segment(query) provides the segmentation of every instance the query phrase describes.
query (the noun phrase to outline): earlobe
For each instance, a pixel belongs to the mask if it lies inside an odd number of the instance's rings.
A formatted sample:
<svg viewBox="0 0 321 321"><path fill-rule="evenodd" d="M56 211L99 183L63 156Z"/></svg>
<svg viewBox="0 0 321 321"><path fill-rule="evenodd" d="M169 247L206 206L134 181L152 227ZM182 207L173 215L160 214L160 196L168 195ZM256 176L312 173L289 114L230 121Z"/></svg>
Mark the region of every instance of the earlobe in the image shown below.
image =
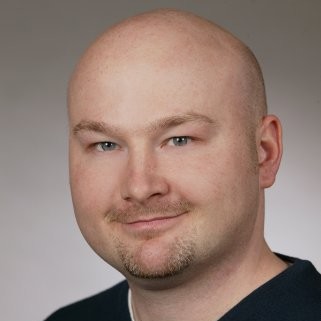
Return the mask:
<svg viewBox="0 0 321 321"><path fill-rule="evenodd" d="M259 170L260 188L267 188L273 185L280 163L282 155L282 129L280 121L276 116L272 115L268 115L263 117L259 131L258 140L258 154Z"/></svg>

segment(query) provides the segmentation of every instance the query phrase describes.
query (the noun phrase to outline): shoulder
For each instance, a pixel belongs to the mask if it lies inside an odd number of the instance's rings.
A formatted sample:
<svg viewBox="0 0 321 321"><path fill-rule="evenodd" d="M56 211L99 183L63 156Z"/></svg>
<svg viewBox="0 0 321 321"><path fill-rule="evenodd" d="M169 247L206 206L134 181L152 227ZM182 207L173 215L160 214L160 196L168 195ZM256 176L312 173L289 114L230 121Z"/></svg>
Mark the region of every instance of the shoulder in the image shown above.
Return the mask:
<svg viewBox="0 0 321 321"><path fill-rule="evenodd" d="M58 310L48 317L45 321L98 321L102 320L107 321L130 321L127 299L128 291L128 285L125 280L109 289L92 296L68 305Z"/></svg>
<svg viewBox="0 0 321 321"><path fill-rule="evenodd" d="M311 262L282 255L278 255L284 260L291 264L289 268L266 284L258 292L258 301L265 298L266 302L261 302L261 311L265 311L266 314L275 317L283 317L284 320L289 320L293 321L297 320L314 321L318 320L321 316L321 276Z"/></svg>
<svg viewBox="0 0 321 321"><path fill-rule="evenodd" d="M304 303L306 304L309 302L314 302L321 306L321 275L316 269L310 261L304 260L289 257L285 256L280 256L282 257L292 264L288 269L275 278L277 282L281 284L283 289L290 293L292 298L296 297L298 301L305 301L304 298L309 301Z"/></svg>
<svg viewBox="0 0 321 321"><path fill-rule="evenodd" d="M309 261L289 257L282 255L277 255L290 264L287 269L254 291L228 312L220 321L245 321L249 320L262 321L282 320L283 321L314 321L321 320L321 275Z"/></svg>
<svg viewBox="0 0 321 321"><path fill-rule="evenodd" d="M296 259L292 271L289 268L290 275L284 279L284 288L287 288L288 298L283 302L287 303L288 309L293 312L288 314L292 315L292 320L296 320L294 316L302 315L306 321L312 321L321 320L321 275L309 261Z"/></svg>

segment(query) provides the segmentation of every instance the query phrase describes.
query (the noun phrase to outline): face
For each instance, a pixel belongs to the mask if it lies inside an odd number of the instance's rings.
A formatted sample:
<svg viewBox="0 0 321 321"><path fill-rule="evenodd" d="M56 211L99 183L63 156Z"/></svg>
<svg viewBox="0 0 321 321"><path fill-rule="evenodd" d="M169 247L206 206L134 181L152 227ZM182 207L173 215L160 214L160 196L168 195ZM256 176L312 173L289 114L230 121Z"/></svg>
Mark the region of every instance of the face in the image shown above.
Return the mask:
<svg viewBox="0 0 321 321"><path fill-rule="evenodd" d="M85 69L75 81L70 99L70 174L72 195L77 221L84 236L93 249L106 261L130 278L137 279L157 279L209 268L243 249L252 237L258 210L258 176L256 168L255 136L241 110L245 102L240 89L242 85L241 77L236 77L239 67L231 61L228 66L215 68L205 62L195 64L188 56L166 65L161 59L136 56L124 59L117 57L107 66L100 64L101 70Z"/></svg>

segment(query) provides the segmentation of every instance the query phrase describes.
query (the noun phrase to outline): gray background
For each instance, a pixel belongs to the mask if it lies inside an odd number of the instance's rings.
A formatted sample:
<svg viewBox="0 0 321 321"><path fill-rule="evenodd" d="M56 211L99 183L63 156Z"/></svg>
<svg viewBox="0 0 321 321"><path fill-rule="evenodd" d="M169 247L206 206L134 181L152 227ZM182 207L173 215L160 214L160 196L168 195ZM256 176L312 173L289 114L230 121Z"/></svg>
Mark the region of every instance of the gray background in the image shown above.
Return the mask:
<svg viewBox="0 0 321 321"><path fill-rule="evenodd" d="M321 142L321 1L306 0L296 1L285 0L199 1L146 1L120 0L113 2L96 0L34 1L1 0L0 5L0 132L0 203L1 217L0 226L1 280L0 319L6 321L41 320L57 307L103 289L117 282L121 277L94 254L82 238L75 223L69 193L67 163L67 129L65 99L67 79L76 60L88 44L107 26L129 15L157 7L174 7L190 10L213 20L230 30L242 39L253 49L262 65L266 81L270 111L277 114L283 120L285 148L283 161L276 185L268 193L266 236L273 249L280 252L309 259L321 270L320 240L321 214Z"/></svg>

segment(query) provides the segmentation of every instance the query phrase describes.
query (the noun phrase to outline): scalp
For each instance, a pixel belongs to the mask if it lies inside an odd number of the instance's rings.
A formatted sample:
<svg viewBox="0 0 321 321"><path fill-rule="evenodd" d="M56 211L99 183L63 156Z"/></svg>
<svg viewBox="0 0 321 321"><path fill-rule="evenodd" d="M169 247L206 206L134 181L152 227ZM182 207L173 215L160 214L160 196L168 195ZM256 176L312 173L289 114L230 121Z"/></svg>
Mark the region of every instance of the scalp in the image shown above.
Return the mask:
<svg viewBox="0 0 321 321"><path fill-rule="evenodd" d="M125 67L127 63L133 59L139 59L145 62L156 62L161 66L170 67L171 64L176 65L186 60L190 65L208 61L213 67L207 72L214 72L219 65L223 73L225 69L233 67L241 81L241 93L246 99L244 106L244 115L251 120L252 125L258 122L267 111L264 83L260 67L252 51L243 43L230 33L212 22L188 12L171 9L158 9L129 18L111 27L98 37L86 51L77 65L70 81L68 99L70 104L75 91L80 92L100 74L112 67L116 60Z"/></svg>

